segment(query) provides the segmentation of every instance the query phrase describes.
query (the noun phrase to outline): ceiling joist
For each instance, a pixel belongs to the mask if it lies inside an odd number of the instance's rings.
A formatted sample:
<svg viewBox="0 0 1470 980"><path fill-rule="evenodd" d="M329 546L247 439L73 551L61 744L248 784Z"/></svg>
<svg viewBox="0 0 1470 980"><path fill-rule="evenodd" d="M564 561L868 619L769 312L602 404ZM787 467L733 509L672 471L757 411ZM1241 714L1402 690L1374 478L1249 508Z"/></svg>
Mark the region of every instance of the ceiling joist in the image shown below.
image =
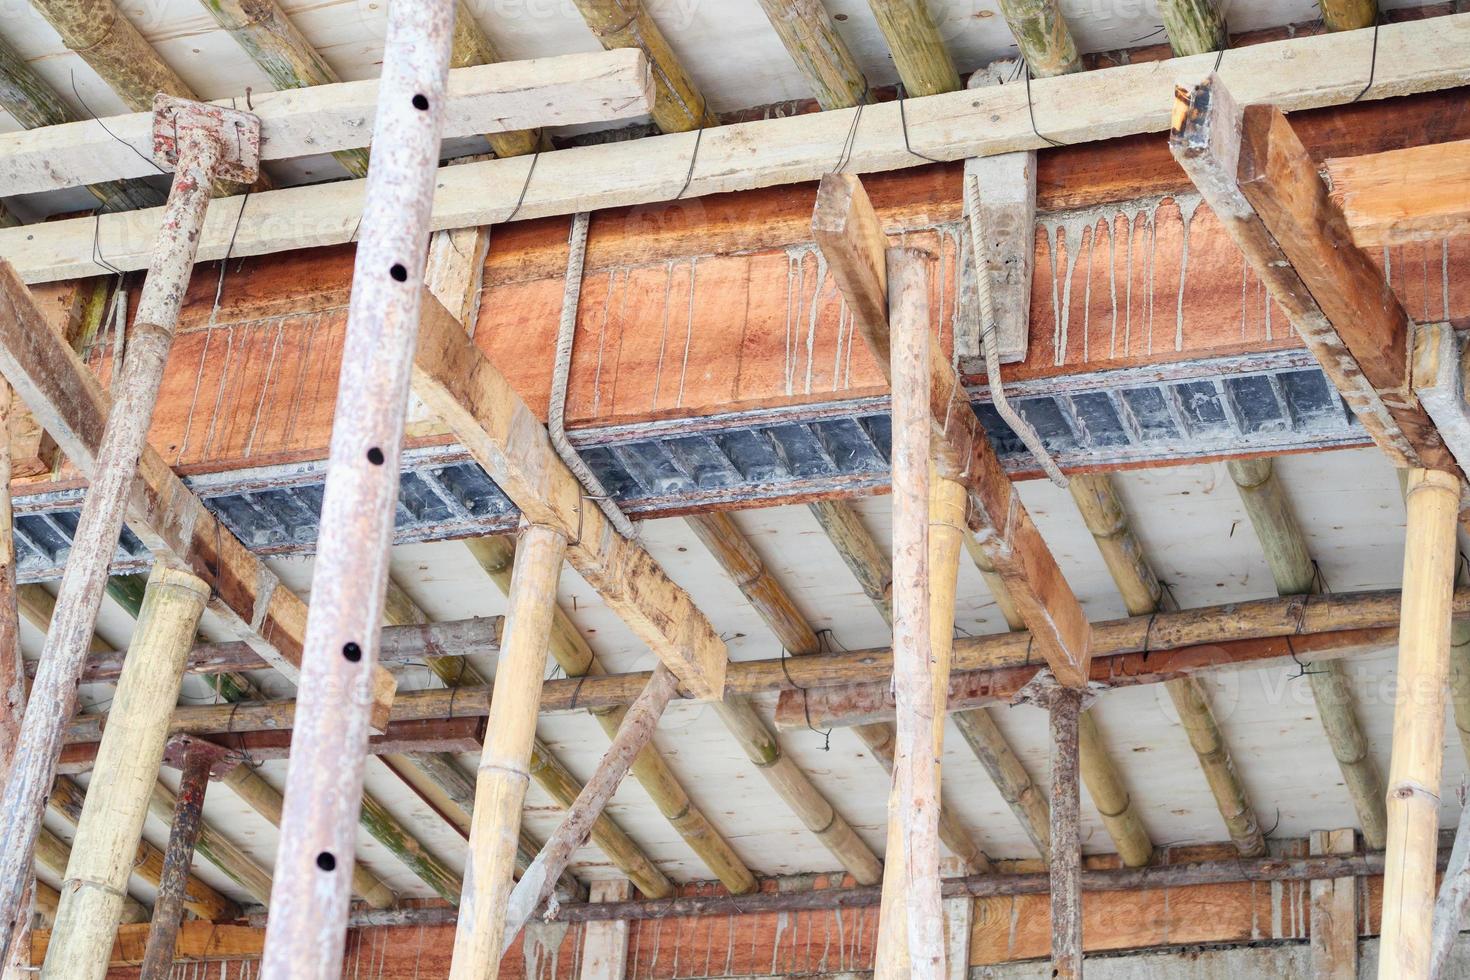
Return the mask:
<svg viewBox="0 0 1470 980"><path fill-rule="evenodd" d="M921 166L930 158L947 160L1046 147L1049 139L1069 144L1169 129L1171 98L1180 75L1200 77L1214 66L1213 55L1114 67L1033 82L1029 102L1023 85L1007 85L906 100L905 109L910 152L896 102L867 106L854 133L852 109L724 126L704 132L691 174L694 136L672 135L544 152L529 183L526 160L489 160L440 170L432 226L436 230L486 225L514 216L530 218L817 180L834 165L852 132L848 171L867 173ZM1356 34L1302 37L1240 48L1221 64L1221 74L1241 101L1270 102L1287 111L1438 90L1459 85L1470 68L1470 13L1382 26L1379 32L1379 52L1373 85L1366 93L1361 40ZM236 202L216 202L200 241L199 261L218 260L234 244L231 255L242 256L337 244L351 240L362 208L363 182L349 181L254 194L243 217ZM160 219L156 210L0 230L0 249L29 283L103 274L93 249L121 269L143 268Z"/></svg>

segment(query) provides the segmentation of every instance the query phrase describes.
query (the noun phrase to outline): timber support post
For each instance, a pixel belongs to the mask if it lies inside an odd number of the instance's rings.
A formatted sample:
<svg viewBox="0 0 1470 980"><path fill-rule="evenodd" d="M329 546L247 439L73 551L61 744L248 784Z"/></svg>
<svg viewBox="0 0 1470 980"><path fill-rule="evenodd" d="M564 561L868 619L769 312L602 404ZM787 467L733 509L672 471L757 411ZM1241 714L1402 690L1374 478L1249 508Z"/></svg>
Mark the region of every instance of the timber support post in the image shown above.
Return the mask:
<svg viewBox="0 0 1470 980"><path fill-rule="evenodd" d="M9 420L16 400L8 384L0 381L0 785L4 784L13 760L26 704L26 678L19 631L19 596L16 581L13 511L10 490L12 464ZM35 885L34 875L28 875L23 884L17 919L9 939L9 950L0 961L0 980L22 980L30 966L29 941ZM6 923L0 922L0 930L9 929ZM8 941L0 936L0 945Z"/></svg>
<svg viewBox="0 0 1470 980"><path fill-rule="evenodd" d="M1456 557L1456 527L1461 483L1454 474L1432 470L1410 470L1406 493L1408 517L1391 764L1388 781L1387 836L1379 978L1422 978L1430 976L1431 930L1436 894L1436 873L1446 690L1448 682L1451 609Z"/></svg>
<svg viewBox="0 0 1470 980"><path fill-rule="evenodd" d="M893 544L894 684L897 707L897 749L888 808L888 840L875 976L887 980L905 977L939 980L944 976L943 910L939 884L939 753L947 688L949 638L952 620L960 538L945 522L964 524L965 489L933 472L930 443L931 348L928 297L930 256L914 249L894 248L886 253L891 341L890 356L893 403ZM943 556L932 553L939 541L948 545Z"/></svg>
<svg viewBox="0 0 1470 980"><path fill-rule="evenodd" d="M258 172L260 122L251 114L159 95L154 104L154 154L159 163L173 165L175 174L143 288L123 365L117 365L119 394L109 414L59 592L55 621L47 635L31 698L49 709L31 714L22 728L5 793L8 804L0 821L0 940L6 944L20 916L20 904L47 795L62 745L62 728L75 711L77 685L89 651L93 629L148 432L180 310L190 278L215 177L252 181Z"/></svg>
<svg viewBox="0 0 1470 980"><path fill-rule="evenodd" d="M1062 980L1080 980L1083 974L1082 877L1080 827L1080 730L1083 713L1091 699L1086 689L1062 687L1049 672L1042 672L1022 689L1016 701L1033 703L1048 710L1051 762L1050 830L1052 847L1049 865L1052 977Z"/></svg>
<svg viewBox="0 0 1470 980"><path fill-rule="evenodd" d="M529 781L529 763L535 734L539 691L543 681L556 602L557 582L567 547L566 538L555 529L533 524L523 531L516 550L503 645L478 774L468 854L450 972L451 980L485 980L497 976L509 899L522 806Z"/></svg>
<svg viewBox="0 0 1470 980"><path fill-rule="evenodd" d="M356 253L314 576L313 600L308 613L300 683L301 707L294 734L262 973L324 980L340 973L352 887L365 758L370 729L387 726L373 706L389 700L377 687L392 682L377 664L399 487L400 457L421 308L431 209L456 8L454 0L411 4L390 2L383 63L359 245Z"/></svg>
<svg viewBox="0 0 1470 980"><path fill-rule="evenodd" d="M46 954L44 973L73 980L101 980L105 975L150 797L164 755L169 717L180 692L184 663L210 592L207 583L191 574L162 565L153 566L131 651L117 686L111 718L99 750L97 766L79 820L50 945Z"/></svg>
<svg viewBox="0 0 1470 980"><path fill-rule="evenodd" d="M213 769L223 763L227 751L206 742L188 739L184 748L180 780L159 889L148 934L143 963L140 969L140 980L168 980L173 964L175 947L183 913L190 866L203 824L202 808Z"/></svg>

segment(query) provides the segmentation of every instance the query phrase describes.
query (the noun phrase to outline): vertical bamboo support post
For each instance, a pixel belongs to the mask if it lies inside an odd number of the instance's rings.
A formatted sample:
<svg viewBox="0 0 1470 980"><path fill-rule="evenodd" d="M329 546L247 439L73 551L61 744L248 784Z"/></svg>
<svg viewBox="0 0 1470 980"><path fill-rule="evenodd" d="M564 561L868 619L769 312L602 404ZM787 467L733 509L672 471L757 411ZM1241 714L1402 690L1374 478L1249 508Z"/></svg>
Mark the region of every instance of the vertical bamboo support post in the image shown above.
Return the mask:
<svg viewBox="0 0 1470 980"><path fill-rule="evenodd" d="M143 288L115 398L99 448L31 695L33 702L47 705L47 711L30 713L23 725L5 792L6 806L0 814L0 934L6 943L18 919L21 894L30 871L31 856L62 743L62 728L75 711L77 686L89 651L94 626L152 416L180 309L190 278L214 178L222 173L243 178L255 172L260 124L254 117L218 107L166 102L161 98L154 122L156 137L169 132L177 157L175 175Z"/></svg>
<svg viewBox="0 0 1470 980"><path fill-rule="evenodd" d="M265 975L326 980L340 973L350 900L365 758L375 696L376 667L399 485L399 464L420 310L455 8L454 0L412 3L396 0L389 7L378 111L374 126L360 241L356 255L310 607L274 885L262 967Z"/></svg>
<svg viewBox="0 0 1470 980"><path fill-rule="evenodd" d="M875 976L884 980L906 977L941 980L944 973L943 911L939 885L937 744L943 712L936 713L936 700L947 692L947 659L935 647L933 594L950 593L949 617L961 538L942 530L953 558L943 577L951 581L948 590L931 578L931 519L952 520L956 509L963 525L963 493L957 507L949 482L932 477L930 461L930 338L927 255L914 249L896 248L887 253L893 401L893 550L894 680L897 709L897 752L888 810L889 842L885 871Z"/></svg>
<svg viewBox="0 0 1470 980"><path fill-rule="evenodd" d="M119 680L69 860L57 919L45 960L45 975L77 980L101 980L106 974L127 883L163 755L173 707L177 702L186 659L210 590L207 584L192 574L157 564L151 574L141 616Z"/></svg>
<svg viewBox="0 0 1470 980"><path fill-rule="evenodd" d="M19 635L18 592L16 582L13 515L10 488L12 461L8 435L14 398L8 385L0 380L0 786L5 782L19 737L26 700L26 680ZM22 980L30 966L29 945L34 879L32 875L24 884L17 921L6 958L0 961L0 980Z"/></svg>
<svg viewBox="0 0 1470 980"><path fill-rule="evenodd" d="M534 525L525 528L517 547L503 641L478 774L474 813L450 973L451 980L489 980L497 976L523 802L529 780L529 764L556 602L557 582L566 548L566 539L555 529Z"/></svg>
<svg viewBox="0 0 1470 980"><path fill-rule="evenodd" d="M627 713L617 733L594 774L587 782L562 821L513 890L509 899L501 950L503 956L532 915L553 893L556 880L566 868L574 852L586 842L593 826L626 776L635 758L650 742L660 717L677 689L677 681L671 671L661 663ZM498 961L496 957L496 968L491 977L498 976Z"/></svg>
<svg viewBox="0 0 1470 980"><path fill-rule="evenodd" d="M1379 971L1379 978L1421 978L1429 976L1432 918L1435 900L1438 823L1453 585L1455 570L1459 479L1447 472L1414 469L1409 472L1406 495L1408 512L1394 725L1387 805L1388 824Z"/></svg>
<svg viewBox="0 0 1470 980"><path fill-rule="evenodd" d="M1051 743L1051 823L1052 859L1049 865L1051 893L1052 959L1052 977L1064 980L1077 980L1082 977L1083 965L1080 824L1079 731L1083 691L1059 687L1052 692L1048 706Z"/></svg>
<svg viewBox="0 0 1470 980"><path fill-rule="evenodd" d="M219 756L219 752L207 744L190 747L185 756L158 895L156 899L140 972L140 980L168 980L172 968L176 942L181 922L189 871L202 826L202 809L213 766Z"/></svg>

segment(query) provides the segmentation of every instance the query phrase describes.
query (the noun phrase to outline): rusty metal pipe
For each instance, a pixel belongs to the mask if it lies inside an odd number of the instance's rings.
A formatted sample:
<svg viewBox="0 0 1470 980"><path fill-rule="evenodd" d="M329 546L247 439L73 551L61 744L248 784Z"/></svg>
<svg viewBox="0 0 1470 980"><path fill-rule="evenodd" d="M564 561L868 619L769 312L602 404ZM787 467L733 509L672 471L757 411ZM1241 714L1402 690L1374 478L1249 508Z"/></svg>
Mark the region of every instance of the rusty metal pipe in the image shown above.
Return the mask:
<svg viewBox="0 0 1470 980"><path fill-rule="evenodd" d="M262 977L323 980L340 976L351 895L351 883L376 671L399 482L399 462L420 311L432 199L455 10L454 0L394 0L389 7L385 51L360 238L356 256L299 689L300 696L262 968Z"/></svg>

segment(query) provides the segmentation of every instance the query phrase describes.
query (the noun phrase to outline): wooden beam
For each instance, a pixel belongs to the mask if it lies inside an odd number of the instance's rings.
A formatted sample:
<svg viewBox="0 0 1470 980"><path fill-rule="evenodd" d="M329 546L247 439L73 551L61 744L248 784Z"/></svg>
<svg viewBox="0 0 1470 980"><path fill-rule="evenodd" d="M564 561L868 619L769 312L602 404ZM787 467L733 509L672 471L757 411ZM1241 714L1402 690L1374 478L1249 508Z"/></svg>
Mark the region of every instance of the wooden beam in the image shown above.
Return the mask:
<svg viewBox="0 0 1470 980"><path fill-rule="evenodd" d="M930 359L932 400L931 423L940 476L964 484L971 500L971 520L979 525L978 540L1004 581L1041 654L1064 685L1085 685L1090 653L1087 620L1056 562L1003 470L950 362L931 335L936 352ZM887 282L883 262L886 239L862 184L855 176L833 174L823 178L813 223L817 241L852 312L856 326L880 366L888 364Z"/></svg>
<svg viewBox="0 0 1470 980"><path fill-rule="evenodd" d="M558 580L568 541L560 531L533 523L523 530L513 575L504 651L496 675L499 694L492 702L485 746L480 761L468 860L450 974L453 980L492 980L497 975L514 865L514 844L529 776L528 765L535 734L537 693L543 681Z"/></svg>
<svg viewBox="0 0 1470 980"><path fill-rule="evenodd" d="M1131 615L1142 615L1178 607L1156 576L1131 525L1130 518L1108 475L1073 476L1070 485L1071 494ZM1264 837L1233 758L1219 728L1208 695L1195 677L1182 677L1166 681L1165 686L1229 832L1244 857L1258 857L1265 853Z"/></svg>
<svg viewBox="0 0 1470 980"><path fill-rule="evenodd" d="M501 950L502 957L535 912L552 897L556 879L566 870L574 852L586 842L593 825L600 817L628 772L635 757L651 741L659 719L676 690L676 681L667 668L661 665L625 716L620 729L581 792L531 866L516 885L509 898ZM495 958L495 968L487 975L497 977L499 958Z"/></svg>
<svg viewBox="0 0 1470 980"><path fill-rule="evenodd" d="M220 924L200 921L182 923L175 950L179 962L257 960L263 951L265 931L246 925ZM138 967L143 963L150 926L145 922L120 927L116 939L107 952L108 966L118 968ZM31 952L32 962L39 964L48 953L55 937L53 931L41 930L35 933Z"/></svg>
<svg viewBox="0 0 1470 980"><path fill-rule="evenodd" d="M573 0L591 31L607 51L630 48L642 51L652 69L655 93L651 115L656 126L664 133L677 133L720 124L717 115L709 109L706 97L684 69L645 5L639 2L630 11L621 0Z"/></svg>
<svg viewBox="0 0 1470 980"><path fill-rule="evenodd" d="M834 165L833 147L843 146L856 109L722 126L705 133L690 180L690 137L677 135L574 148L542 154L530 187L526 186L528 160L493 160L442 169L432 225L437 230L493 224L516 212L519 219L662 201L817 180ZM1168 130L1168 102L1180 75L1208 71L1215 58L1207 56L1098 69L1031 85L1036 127L1049 138L1071 144ZM1366 51L1359 36L1307 36L1242 48L1225 59L1220 71L1242 102L1271 102L1288 111L1347 104L1363 92ZM910 145L927 157L950 160L1049 146L1032 127L1024 85L1009 85L906 100ZM0 231L0 251L32 282L107 274L92 252L94 240L107 261L125 269L140 268L159 217L154 211L59 222ZM254 194L234 236L233 256L243 256L346 243L355 231L364 196L360 180ZM1380 29L1376 79L1365 99L1432 91L1459 86L1470 65L1470 13L1387 25ZM848 169L871 173L926 165L905 148L897 103L866 105ZM239 205L233 201L217 204L200 243L200 261L218 260L229 250Z"/></svg>
<svg viewBox="0 0 1470 980"><path fill-rule="evenodd" d="M1358 880L1354 877L1314 880L1311 884L1311 908L1310 929L1313 975L1324 980L1356 980L1358 973ZM1356 846L1354 830L1312 832L1310 847L1312 855L1352 854Z"/></svg>
<svg viewBox="0 0 1470 980"><path fill-rule="evenodd" d="M119 681L112 712L114 720L103 740L98 766L80 820L58 912L54 941L47 955L45 971L70 978L101 980L105 975L122 899L147 812L149 794L163 757L170 706L177 702L184 658L208 598L208 585L196 577L161 565L154 566L133 646L134 655Z"/></svg>
<svg viewBox="0 0 1470 980"><path fill-rule="evenodd" d="M823 110L853 107L868 100L868 82L821 0L760 0L761 7Z"/></svg>
<svg viewBox="0 0 1470 980"><path fill-rule="evenodd" d="M1366 28L1376 25L1379 15L1377 0L1319 0L1319 6L1324 25L1331 31L1352 31Z"/></svg>
<svg viewBox="0 0 1470 980"><path fill-rule="evenodd" d="M909 95L925 96L960 90L961 84L959 76L925 0L869 0L870 7L887 44L900 78Z"/></svg>
<svg viewBox="0 0 1470 980"><path fill-rule="evenodd" d="M203 505L151 446L145 446L138 468L138 481L128 507L127 525L143 538L157 559L197 570L211 585L210 611L232 632L290 679L298 676L307 607ZM0 260L0 369L69 459L84 474L95 474L102 432L113 402L97 379L73 351L47 330L31 295L9 266ZM384 720L393 687L393 677L380 669L373 681L379 720Z"/></svg>
<svg viewBox="0 0 1470 980"><path fill-rule="evenodd" d="M973 278L973 290L967 289L964 301L972 304L973 315L961 317L956 327L955 347L960 357L979 358L984 354L985 323L993 322L992 341L998 363L1024 361L1028 349L1036 236L1036 198L1037 158L1034 150L967 159L964 166L964 209L969 221L971 247L965 278Z"/></svg>
<svg viewBox="0 0 1470 980"><path fill-rule="evenodd" d="M999 4L1021 53L1034 77L1048 78L1082 71L1083 66L1077 48L1057 0L999 0Z"/></svg>
<svg viewBox="0 0 1470 980"><path fill-rule="evenodd" d="M1333 203L1342 211L1356 245L1369 248L1438 240L1470 232L1470 149L1470 140L1421 145L1360 156L1329 158L1324 165Z"/></svg>
<svg viewBox="0 0 1470 980"><path fill-rule="evenodd" d="M938 839L943 722L953 631L954 595L966 503L965 487L934 472L931 460L931 339L928 301L931 257L919 250L895 248L880 256L888 308L884 315L892 385L893 577L894 690L897 704L897 751L888 803L888 834L875 968L877 980L941 980L945 973L942 900L940 895Z"/></svg>
<svg viewBox="0 0 1470 980"><path fill-rule="evenodd" d="M684 687L702 699L718 700L722 695L727 655L724 643L690 599L637 542L621 538L596 506L588 506L576 478L554 453L545 429L497 369L474 345L462 328L430 294L424 298L414 370L414 391L442 418L530 522L555 528L568 538L567 559L612 609L653 652L674 671Z"/></svg>
<svg viewBox="0 0 1470 980"><path fill-rule="evenodd" d="M1386 823L1384 783L1355 713L1351 682L1340 662L1329 659L1306 671L1323 728L1340 768L1368 847L1377 851L1385 845ZM1306 538L1270 460L1230 461L1226 466L1238 489L1244 507L1260 542L1280 595L1295 595L1319 592L1317 572L1307 549Z"/></svg>
<svg viewBox="0 0 1470 980"><path fill-rule="evenodd" d="M1058 688L1052 691L1048 705L1051 752L1051 824L1052 858L1049 864L1051 893L1051 951L1052 977L1079 980L1083 973L1083 918L1081 876L1079 729L1084 693L1078 689Z"/></svg>
<svg viewBox="0 0 1470 980"><path fill-rule="evenodd" d="M795 656L810 656L821 652L821 643L782 584L773 576L751 544L728 515L718 513L688 518L688 524L757 611L787 652ZM940 834L942 842L973 871L978 872L989 866L989 860L967 832L956 814L941 803ZM868 746L872 758L891 775L896 747L894 726L890 723L870 726L857 726L854 733ZM860 867L869 867L873 857L869 851L860 857ZM852 532L866 534L865 530L853 527Z"/></svg>
<svg viewBox="0 0 1470 980"><path fill-rule="evenodd" d="M1180 57L1203 54L1223 50L1229 46L1228 26L1224 14L1215 0L1159 0L1159 11L1174 54Z"/></svg>
<svg viewBox="0 0 1470 980"><path fill-rule="evenodd" d="M1431 930L1435 898L1437 845L1450 629L1450 606L1456 563L1455 529L1460 497L1460 480L1440 471L1411 470L1407 487L1408 519L1392 757L1388 780L1387 841L1380 951L1380 976L1428 978L1431 953Z"/></svg>
<svg viewBox="0 0 1470 980"><path fill-rule="evenodd" d="M1443 469L1455 464L1409 387L1409 318L1375 264L1353 244L1341 211L1331 201L1315 165L1279 108L1258 104L1242 109L1217 75L1178 93L1170 148L1242 250L1247 259L1371 436L1397 466L1418 465Z"/></svg>
<svg viewBox="0 0 1470 980"><path fill-rule="evenodd" d="M533 121L559 125L613 120L639 114L651 104L650 80L646 62L637 50L567 56L458 69L451 74L444 109L444 138L467 136L486 130L511 130ZM152 111L0 135L0 180L8 193L30 193L96 182L157 174L152 162ZM380 102L380 81L373 79L253 94L249 102L261 125L261 159L267 161L359 148L369 141ZM231 225L241 204L230 201Z"/></svg>

